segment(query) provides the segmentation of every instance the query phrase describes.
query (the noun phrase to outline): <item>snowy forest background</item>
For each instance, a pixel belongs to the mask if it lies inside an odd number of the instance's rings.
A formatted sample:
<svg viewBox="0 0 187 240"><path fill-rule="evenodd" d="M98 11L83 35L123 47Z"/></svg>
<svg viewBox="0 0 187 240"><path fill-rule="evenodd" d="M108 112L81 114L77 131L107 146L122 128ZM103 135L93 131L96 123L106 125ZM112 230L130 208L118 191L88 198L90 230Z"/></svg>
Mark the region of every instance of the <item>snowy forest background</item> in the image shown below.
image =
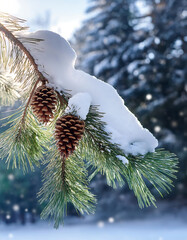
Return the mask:
<svg viewBox="0 0 187 240"><path fill-rule="evenodd" d="M180 161L180 167L175 186L171 194L167 195L162 199L157 195L159 209L152 207L143 210L139 209L133 193L126 187L114 190L107 186L105 178L99 175L91 182L92 191L98 196L98 205L94 219L114 219L141 218L148 215L157 216L170 211L178 213L182 207L187 206L187 148L186 144L187 132L185 127L187 99L186 93L187 89L186 81L187 77L187 0L181 0L101 0L88 0L87 17L70 41L78 56L77 67L105 81L114 86L125 101L126 106L136 115L144 127L148 128L159 140L159 147L163 147L177 154ZM5 170L6 166L0 161L0 220L8 224L16 222L24 223L37 221L42 208L37 201L37 194L41 185L40 169L23 176L19 170ZM68 215L79 217L73 208L69 205ZM5 108L1 108L0 117L4 117Z"/></svg>

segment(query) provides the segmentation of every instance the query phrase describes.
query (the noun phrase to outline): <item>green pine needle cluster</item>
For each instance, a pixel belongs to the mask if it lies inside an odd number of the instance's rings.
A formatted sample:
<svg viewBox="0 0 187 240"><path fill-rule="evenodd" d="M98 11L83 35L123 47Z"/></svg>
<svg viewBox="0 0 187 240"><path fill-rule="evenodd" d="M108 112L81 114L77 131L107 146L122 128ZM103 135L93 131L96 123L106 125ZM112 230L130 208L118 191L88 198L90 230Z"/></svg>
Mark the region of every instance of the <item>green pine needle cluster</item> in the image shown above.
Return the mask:
<svg viewBox="0 0 187 240"><path fill-rule="evenodd" d="M44 154L45 150L45 143L48 139L46 133L43 128L38 122L34 116L31 110L29 108L25 120L24 126L22 126L22 118L25 107L23 106L17 109L15 113L3 119L1 119L0 123L2 123L0 126L6 129L0 135L0 155L2 160L3 158L6 162L8 167L17 168L22 168L25 173L29 169L34 170L34 165L39 166Z"/></svg>
<svg viewBox="0 0 187 240"><path fill-rule="evenodd" d="M136 197L137 197L138 203L141 208L145 206L149 206L152 204L156 207L155 203L156 199L155 198L148 188L145 183L145 179L152 184L159 194L163 197L163 193L169 193L174 184L172 179L176 179L175 175L178 170L178 160L175 154L169 152L162 149L158 149L153 153L148 153L144 156L140 156L136 157L130 156L128 157L129 161L127 176L126 180L127 180L129 186L133 191Z"/></svg>
<svg viewBox="0 0 187 240"><path fill-rule="evenodd" d="M158 149L153 153L148 153L143 156L139 156L125 155L118 145L111 143L109 134L105 132L105 124L101 120L102 113L98 113L96 107L92 107L86 121L87 123L86 131L83 145L81 146L83 150L85 146L88 149L86 158L89 166L91 166L93 171L89 178L90 181L98 172L106 176L107 182L108 185L114 188L118 185L123 186L126 181L130 189L132 189L138 201L140 207L155 205L155 198L146 185L145 179L150 182L162 197L162 192L170 193L173 183L172 179L176 179L175 175L178 170L177 163L178 165L178 160L175 154L169 152L162 149ZM128 159L129 164L124 164L117 156L122 156Z"/></svg>
<svg viewBox="0 0 187 240"><path fill-rule="evenodd" d="M49 217L55 220L55 227L57 228L62 221L63 223L64 216L66 216L67 210L67 204L72 203L78 212L82 214L87 213L87 214L94 213L96 200L93 194L89 190L87 177L88 175L87 169L83 158L81 158L79 154L75 153L65 160L65 171L62 175L62 163L63 161L60 155L56 146L55 142L53 142L46 156L46 167L43 172L44 181L43 186L39 194L40 199L40 203L47 203L42 213L41 217L45 219Z"/></svg>
<svg viewBox="0 0 187 240"><path fill-rule="evenodd" d="M21 107L14 109L14 112L0 121L0 158L7 162L7 167L16 168L20 168L25 172L36 167L39 167L41 163L45 165L43 172L43 186L38 195L40 203L45 205L41 217L45 219L50 218L55 221L56 228L62 223L67 211L67 204L71 202L79 213L94 213L96 198L90 191L89 186L89 182L99 173L106 176L107 184L115 189L118 186L122 187L126 183L136 196L140 207L155 205L155 198L148 187L148 183L153 185L160 195L162 196L164 192L168 193L173 185L173 180L178 169L177 165L178 161L176 156L163 149L158 149L153 153L148 153L143 156L137 156L125 155L119 145L112 143L110 134L105 129L105 123L101 120L104 113L98 112L97 106L91 106L85 122L85 132L76 150L68 159L64 159L59 153L54 136L55 123L58 118L63 115L67 105L69 96L64 93L57 93L58 97L58 103L56 112L53 121L45 126L38 122L31 109L30 104L30 100L34 91L41 83L39 80L43 80L43 77L33 62L33 59L20 43L19 38L15 35L26 28L22 26L23 21L14 17L4 14L0 14L0 102L0 106L14 105L14 103L21 103ZM38 39L25 39L23 40L37 44ZM128 160L128 164L123 163L120 157L124 157Z"/></svg>

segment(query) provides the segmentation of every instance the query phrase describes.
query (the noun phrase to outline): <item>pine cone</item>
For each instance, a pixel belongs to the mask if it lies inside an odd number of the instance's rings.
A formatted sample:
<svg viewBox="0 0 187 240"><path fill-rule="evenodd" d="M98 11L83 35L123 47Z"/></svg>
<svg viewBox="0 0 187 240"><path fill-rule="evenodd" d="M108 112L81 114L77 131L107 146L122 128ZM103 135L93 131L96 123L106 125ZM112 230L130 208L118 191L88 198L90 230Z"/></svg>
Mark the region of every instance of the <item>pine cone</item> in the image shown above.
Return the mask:
<svg viewBox="0 0 187 240"><path fill-rule="evenodd" d="M58 149L60 152L60 154L66 158L75 151L75 149L83 135L85 126L85 122L81 120L77 117L73 115L66 115L59 118L56 123L55 134L55 138L57 142Z"/></svg>
<svg viewBox="0 0 187 240"><path fill-rule="evenodd" d="M48 123L50 119L51 119L55 116L53 114L55 109L56 109L57 100L57 96L54 90L51 88L44 85L38 87L35 92L31 100L31 105L33 112L40 122L44 123Z"/></svg>

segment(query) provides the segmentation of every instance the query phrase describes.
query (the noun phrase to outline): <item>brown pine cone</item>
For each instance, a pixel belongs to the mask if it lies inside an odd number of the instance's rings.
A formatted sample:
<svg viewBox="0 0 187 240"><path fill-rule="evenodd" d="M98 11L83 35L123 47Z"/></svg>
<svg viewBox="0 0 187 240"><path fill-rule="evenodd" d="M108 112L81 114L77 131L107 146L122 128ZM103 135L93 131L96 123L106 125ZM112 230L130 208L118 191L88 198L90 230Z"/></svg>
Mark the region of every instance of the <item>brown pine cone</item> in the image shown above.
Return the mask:
<svg viewBox="0 0 187 240"><path fill-rule="evenodd" d="M59 118L56 123L55 132L55 138L57 142L58 149L60 152L61 156L63 156L66 158L75 151L76 146L78 145L79 141L82 137L84 133L85 123L82 119L81 121L77 116L71 115L66 115Z"/></svg>
<svg viewBox="0 0 187 240"><path fill-rule="evenodd" d="M53 118L54 116L53 114L56 108L57 100L57 96L54 90L51 88L44 85L38 87L35 92L31 100L31 105L33 112L40 122L45 123L45 124L49 122L49 120Z"/></svg>

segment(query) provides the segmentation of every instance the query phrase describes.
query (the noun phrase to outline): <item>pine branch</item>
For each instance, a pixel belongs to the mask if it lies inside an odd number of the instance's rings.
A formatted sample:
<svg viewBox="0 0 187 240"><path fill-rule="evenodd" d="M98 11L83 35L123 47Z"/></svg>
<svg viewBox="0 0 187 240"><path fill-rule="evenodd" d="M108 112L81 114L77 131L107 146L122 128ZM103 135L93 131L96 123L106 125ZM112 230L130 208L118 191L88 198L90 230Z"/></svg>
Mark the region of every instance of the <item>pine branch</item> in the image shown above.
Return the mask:
<svg viewBox="0 0 187 240"><path fill-rule="evenodd" d="M94 205L96 201L93 194L89 192L87 177L87 171L83 160L78 153L72 155L67 159L63 159L60 155L54 141L49 151L46 156L45 162L47 165L43 172L44 181L43 186L39 194L41 204L45 203L46 205L41 215L43 219L50 217L50 219L55 220L55 225L56 229L63 220L67 213L67 204L72 203L78 212L82 213L94 213Z"/></svg>
<svg viewBox="0 0 187 240"><path fill-rule="evenodd" d="M95 170L89 178L90 180L99 172L102 174L106 175L107 182L109 186L116 188L116 179L119 185L123 186L125 182L122 176L123 174L122 168L126 168L122 163L116 156L120 155L124 155L122 150L120 149L118 145L111 142L111 138L110 134L105 131L105 123L101 119L104 113L99 113L96 106L92 106L86 120L86 129L85 134L84 141L82 145L83 153L83 157L87 158L88 166L92 166Z"/></svg>
<svg viewBox="0 0 187 240"><path fill-rule="evenodd" d="M29 97L24 109L24 110L21 121L20 126L19 132L20 131L21 132L22 127L24 127L25 120L27 112L29 106L34 93L36 89L38 84L39 84L40 80L39 78L35 83Z"/></svg>
<svg viewBox="0 0 187 240"><path fill-rule="evenodd" d="M1 48L0 57L0 94L1 92L0 100L2 104L6 104L13 103L17 100L21 100L23 105L18 109L16 109L14 114L3 119L1 121L4 132L0 134L0 155L2 159L6 160L8 167L20 168L22 167L24 171L28 171L28 165L33 170L35 165L39 165L41 159L46 166L43 173L44 179L44 183L39 195L41 203L47 203L41 216L44 218L50 217L55 220L55 227L58 227L66 214L68 202L72 203L80 213L94 213L95 196L89 192L88 183L98 172L105 175L109 186L117 187L117 184L122 186L127 182L129 188L133 190L141 208L151 204L155 205L155 198L145 183L150 182L162 197L162 192L168 193L173 185L172 178L174 180L178 162L175 155L161 149L153 153L149 153L144 156L126 156L119 145L112 143L112 139L110 133L106 132L106 124L101 120L104 113L98 112L97 106L91 106L86 122L84 137L79 141L82 136L80 132L74 131L75 135L79 134L80 139L74 137L76 145L70 142L68 148L64 154L74 153L67 158L61 156L53 136L56 120L63 114L68 102L68 98L67 94L56 91L58 98L58 102L56 111L53 121L44 127L38 122L31 110L30 103L33 95L37 87L41 84L45 84L47 80L39 70L37 65L34 59L30 53L24 46L23 41L35 44L42 39L35 39L19 38L17 34L25 29L22 25L23 21L19 19L6 15L0 14L0 44ZM130 162L124 165L119 156L125 157ZM88 180L87 168L91 168L92 172ZM36 95L36 104L40 102L40 95ZM66 130L70 134L69 128L67 123ZM64 145L63 136L60 143ZM55 98L52 103L57 103ZM84 126L81 129L83 135ZM72 128L79 129L74 126ZM78 143L78 147L74 150Z"/></svg>
<svg viewBox="0 0 187 240"><path fill-rule="evenodd" d="M38 69L38 67L29 51L25 48L23 44L14 34L26 29L20 25L23 21L12 16L0 13L0 45L1 49L0 56L1 67L0 69L1 73L0 78L0 90L3 101L0 96L1 103L6 105L13 104L18 100L22 100L22 106L21 110L14 114L14 116L7 117L7 127L11 127L1 134L0 149L2 154L0 158L7 158L8 166L17 167L22 167L25 172L28 168L28 162L32 170L35 163L39 165L39 159L42 158L43 148L44 142L40 143L36 139L44 140L44 135L40 129L41 125L37 121L31 111L30 104L32 97L39 84L47 82L42 73ZM23 40L35 44L40 40L36 39L30 39L24 38ZM9 73L12 77L7 77ZM6 143L8 147L6 148Z"/></svg>
<svg viewBox="0 0 187 240"><path fill-rule="evenodd" d="M130 187L134 192L138 200L139 205L141 208L145 206L150 206L150 204L155 205L155 201L156 201L154 197L147 187L145 183L145 179L152 184L159 194L163 197L163 192L168 193L171 191L171 187L173 187L173 179L177 179L175 175L178 170L178 160L175 154L169 152L162 149L158 149L153 153L148 153L144 156L139 156L135 157L131 156L128 156L129 161L128 170L128 176L126 179Z"/></svg>
<svg viewBox="0 0 187 240"><path fill-rule="evenodd" d="M19 108L14 110L14 114L0 120L0 128L3 132L0 135L0 155L2 159L6 160L8 167L17 168L22 168L24 172L28 170L28 166L30 166L31 170L34 170L34 165L39 166L43 158L45 151L48 147L47 145L50 137L55 125L56 120L60 117L66 108L65 103L62 107L60 100L58 99L57 107L56 111L54 115L54 119L45 127L40 124L34 115L31 109L29 104L33 94L34 90L39 82L37 81L34 86L30 94L28 101ZM66 96L61 96L64 98Z"/></svg>
<svg viewBox="0 0 187 240"><path fill-rule="evenodd" d="M64 155L62 158L61 156L61 171L62 183L64 187L65 185L65 178L66 178L65 174L66 170L65 171L66 167L66 159Z"/></svg>
<svg viewBox="0 0 187 240"><path fill-rule="evenodd" d="M16 86L19 90L19 94L12 96L12 101L20 99L24 102L28 97L33 88L34 85L37 86L36 82L46 83L47 79L43 75L38 69L38 65L35 62L35 60L28 50L25 47L22 42L27 42L35 44L39 41L42 41L42 39L30 39L25 37L19 38L23 41L20 41L18 37L14 35L15 33L19 34L26 29L20 25L23 21L12 16L0 13L0 48L1 46L0 59L1 66L0 68L1 76L5 76L4 78L6 78L7 73L11 73L12 78L13 86ZM2 81L3 77L0 77L0 87L2 84L1 91L4 96L5 94L12 89L11 88L8 83ZM8 86L10 89L8 91Z"/></svg>
<svg viewBox="0 0 187 240"><path fill-rule="evenodd" d="M14 114L3 119L1 119L1 127L4 131L0 135L0 153L1 159L4 159L9 167L16 168L22 168L24 172L28 170L28 166L33 170L35 165L39 167L40 161L43 157L44 152L47 147L45 143L47 141L48 137L47 133L43 127L39 124L29 108L27 112L27 116L24 121L25 121L24 128L22 122L22 117L25 109L25 105L16 110Z"/></svg>
<svg viewBox="0 0 187 240"><path fill-rule="evenodd" d="M38 70L38 66L35 62L35 61L33 57L30 53L25 47L21 41L19 41L19 39L15 37L11 31L7 29L4 25L0 23L0 32L1 32L5 35L8 40L12 42L15 46L19 47L21 51L23 51L26 56L29 60L31 64L34 68L34 71L35 69L37 75L40 80L45 82L46 80L42 73Z"/></svg>
<svg viewBox="0 0 187 240"><path fill-rule="evenodd" d="M88 163L88 167L92 166L93 171L89 178L90 180L99 172L102 174L106 175L107 182L109 186L116 187L116 182L122 187L126 181L131 189L133 190L138 201L140 207L149 206L151 204L155 205L155 198L146 185L145 179L154 186L158 193L162 196L162 192L170 193L173 181L171 180L175 178L175 174L178 170L178 160L175 154L170 153L162 149L158 149L153 153L148 153L144 156L126 156L120 148L120 146L110 143L111 136L105 130L105 123L100 120L102 114L98 112L96 107L92 107L86 121L87 123L86 129L88 131L85 135L84 142L81 147L83 149L83 153ZM128 158L129 164L124 165L118 157L119 155ZM91 132L91 137L89 136Z"/></svg>

